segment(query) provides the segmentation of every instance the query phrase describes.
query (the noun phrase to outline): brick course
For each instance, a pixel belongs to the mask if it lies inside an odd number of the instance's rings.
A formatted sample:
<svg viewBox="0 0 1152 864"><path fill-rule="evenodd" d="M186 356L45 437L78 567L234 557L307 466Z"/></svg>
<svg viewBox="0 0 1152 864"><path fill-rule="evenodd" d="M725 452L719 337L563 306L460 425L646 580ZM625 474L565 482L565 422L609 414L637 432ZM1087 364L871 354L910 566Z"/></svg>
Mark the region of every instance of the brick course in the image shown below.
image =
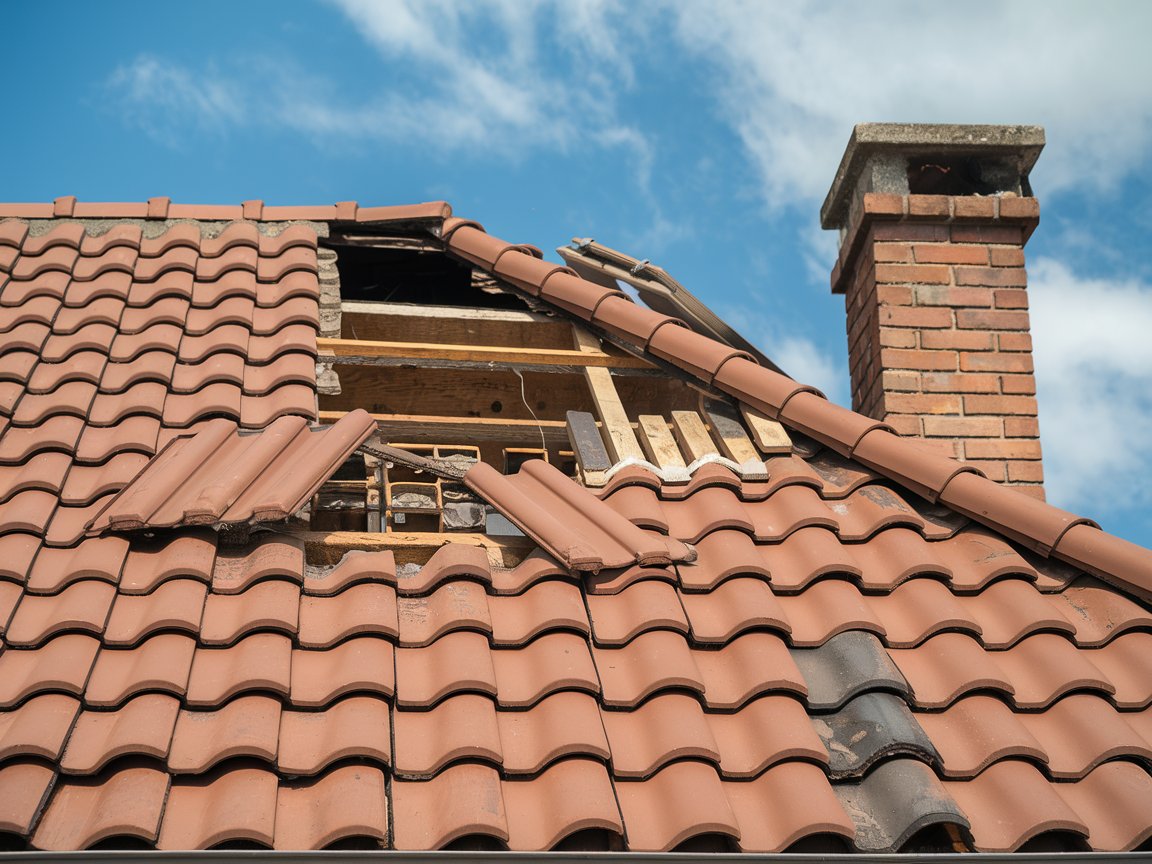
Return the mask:
<svg viewBox="0 0 1152 864"><path fill-rule="evenodd" d="M846 235L833 278L833 289L845 293L854 409L890 423L901 434L918 436L938 452L971 462L990 478L1044 496L1023 247L1039 219L1036 201L1030 198L869 194Z"/></svg>

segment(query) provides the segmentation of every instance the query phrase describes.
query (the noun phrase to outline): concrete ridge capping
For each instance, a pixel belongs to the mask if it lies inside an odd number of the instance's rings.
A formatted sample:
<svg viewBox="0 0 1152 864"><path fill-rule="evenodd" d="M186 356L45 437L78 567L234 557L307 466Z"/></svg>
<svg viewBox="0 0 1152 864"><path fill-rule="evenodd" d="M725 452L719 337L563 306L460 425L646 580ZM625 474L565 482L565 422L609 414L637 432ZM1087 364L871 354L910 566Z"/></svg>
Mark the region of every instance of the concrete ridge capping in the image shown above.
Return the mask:
<svg viewBox="0 0 1152 864"><path fill-rule="evenodd" d="M49 203L0 203L0 218L45 219L116 219L234 221L306 221L363 223L384 222L439 222L451 216L451 207L446 202L436 201L417 204L362 208L354 201L336 203L332 205L270 206L258 199L232 205L173 204L167 197L150 198L147 202L125 203L79 202L75 196L62 196Z"/></svg>
<svg viewBox="0 0 1152 864"><path fill-rule="evenodd" d="M1027 177L1045 144L1044 127L1027 125L912 124L886 123L865 123L855 125L831 186L820 211L821 226L826 229L841 227L847 221L852 198L860 184L861 174L878 153L895 160L909 153L932 152L945 157L959 157L978 154L982 157L999 158L1009 161L1018 177ZM878 179L879 185L867 184L863 192L896 190L883 188L883 179ZM893 164L892 169L898 172L903 166Z"/></svg>
<svg viewBox="0 0 1152 864"><path fill-rule="evenodd" d="M927 451L911 440L902 439L884 424L829 402L816 390L760 365L726 345L692 331L683 322L639 306L613 290L582 279L572 269L534 257L522 247L489 235L477 223L453 217L445 220L441 232L448 251L499 276L529 294L573 314L592 325L674 365L814 439L842 455L856 460L932 502L939 502L1043 556L1060 559L1146 601L1152 601L1152 552L1101 530L1094 522L1017 492L987 479L978 469Z"/></svg>

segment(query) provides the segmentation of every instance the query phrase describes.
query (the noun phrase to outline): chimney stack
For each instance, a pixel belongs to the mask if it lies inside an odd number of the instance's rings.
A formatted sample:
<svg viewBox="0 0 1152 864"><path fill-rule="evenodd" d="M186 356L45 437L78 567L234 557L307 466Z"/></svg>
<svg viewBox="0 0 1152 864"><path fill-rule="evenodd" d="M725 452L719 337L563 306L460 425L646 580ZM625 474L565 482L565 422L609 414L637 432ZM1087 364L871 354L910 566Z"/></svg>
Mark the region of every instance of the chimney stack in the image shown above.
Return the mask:
<svg viewBox="0 0 1152 864"><path fill-rule="evenodd" d="M1027 177L1045 142L1042 127L904 124L863 124L856 126L820 214L823 228L840 230L840 253L831 278L832 291L845 295L853 409L888 423L899 433L921 437L947 455L978 466L988 477L1043 499L1044 493L1023 248L1040 217Z"/></svg>

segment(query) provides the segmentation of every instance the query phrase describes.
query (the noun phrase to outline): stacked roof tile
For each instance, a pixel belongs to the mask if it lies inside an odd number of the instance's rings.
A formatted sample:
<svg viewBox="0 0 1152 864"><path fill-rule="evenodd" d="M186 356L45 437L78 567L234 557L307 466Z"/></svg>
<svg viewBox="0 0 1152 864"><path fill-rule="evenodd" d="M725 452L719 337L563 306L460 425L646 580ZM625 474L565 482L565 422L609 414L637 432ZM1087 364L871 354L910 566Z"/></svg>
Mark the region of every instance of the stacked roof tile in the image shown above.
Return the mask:
<svg viewBox="0 0 1152 864"><path fill-rule="evenodd" d="M639 467L618 472L594 506L576 505L606 536L587 534L596 553L625 537L626 564L585 573L541 547L514 568L494 568L481 548L449 543L421 567L396 567L390 552L350 553L335 567L308 566L299 540L267 531L234 548L203 527L85 537L84 528L168 440L191 429L278 428L284 415L314 416L314 367L301 361L283 378L272 366L315 351L315 232L294 226L272 237L250 221L211 231L190 223L147 237L125 224L95 238L67 222L49 227L0 221L0 370L4 416L0 450L0 830L10 845L58 851L134 841L169 850L248 842L282 850L328 847L690 850L828 848L881 851L969 844L979 850L1014 850L1045 842L1113 851L1138 848L1152 837L1152 615L1146 605L1151 558L1054 509L992 495L981 508L969 505L955 463L942 464L850 413L823 407L718 345L646 318L650 314L459 222L446 225L453 252L753 402L822 444L766 460L768 481L745 481L721 465L702 466L687 484L672 485ZM482 477L476 487L499 499L501 481ZM529 499L539 491L521 478L511 484ZM696 557L668 555L688 543Z"/></svg>

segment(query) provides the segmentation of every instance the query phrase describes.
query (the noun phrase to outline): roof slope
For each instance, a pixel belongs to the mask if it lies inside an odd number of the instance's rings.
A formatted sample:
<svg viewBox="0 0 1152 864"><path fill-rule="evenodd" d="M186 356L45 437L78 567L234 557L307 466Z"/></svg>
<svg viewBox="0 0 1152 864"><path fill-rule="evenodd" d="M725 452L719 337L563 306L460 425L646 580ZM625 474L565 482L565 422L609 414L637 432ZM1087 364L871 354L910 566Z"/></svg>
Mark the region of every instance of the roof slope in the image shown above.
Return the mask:
<svg viewBox="0 0 1152 864"><path fill-rule="evenodd" d="M354 842L414 849L493 843L515 849L581 848L782 850L817 838L840 837L849 849L882 851L965 837L989 852L1061 836L1101 850L1134 849L1152 835L1152 616L1140 599L1152 583L1146 550L1130 549L1087 523L986 482L718 345L457 220L443 224L449 249L531 293L775 416L819 443L767 460L768 481L743 481L723 466L702 466L687 485L669 485L640 467L621 471L599 496L606 506L644 532L694 546L695 561L575 573L539 549L514 569L495 568L479 548L449 543L421 568L397 568L390 553L349 553L337 567L308 566L298 540L268 532L228 549L206 528L83 539L83 527L164 441L219 412L253 429L314 410L315 368L246 394L244 384L297 352L311 359L306 338L284 338L285 351L252 355L253 339L286 337L315 316L314 240L275 251L268 226L237 222L217 235L255 239L227 246L179 224L145 238L120 225L125 250L61 223L31 238L24 221L0 222L0 330L21 335L0 343L0 378L7 389L0 454L0 825L12 844L66 850L132 838L162 848L196 848L240 840L288 850ZM134 354L116 347L164 302L181 307L172 339ZM122 254L126 263L118 313L86 274ZM144 383L156 393L108 408L96 401ZM139 357L163 353L163 370L132 379ZM258 324L257 309L275 309L276 327ZM206 334L212 350L185 355ZM129 433L147 424L156 440Z"/></svg>

